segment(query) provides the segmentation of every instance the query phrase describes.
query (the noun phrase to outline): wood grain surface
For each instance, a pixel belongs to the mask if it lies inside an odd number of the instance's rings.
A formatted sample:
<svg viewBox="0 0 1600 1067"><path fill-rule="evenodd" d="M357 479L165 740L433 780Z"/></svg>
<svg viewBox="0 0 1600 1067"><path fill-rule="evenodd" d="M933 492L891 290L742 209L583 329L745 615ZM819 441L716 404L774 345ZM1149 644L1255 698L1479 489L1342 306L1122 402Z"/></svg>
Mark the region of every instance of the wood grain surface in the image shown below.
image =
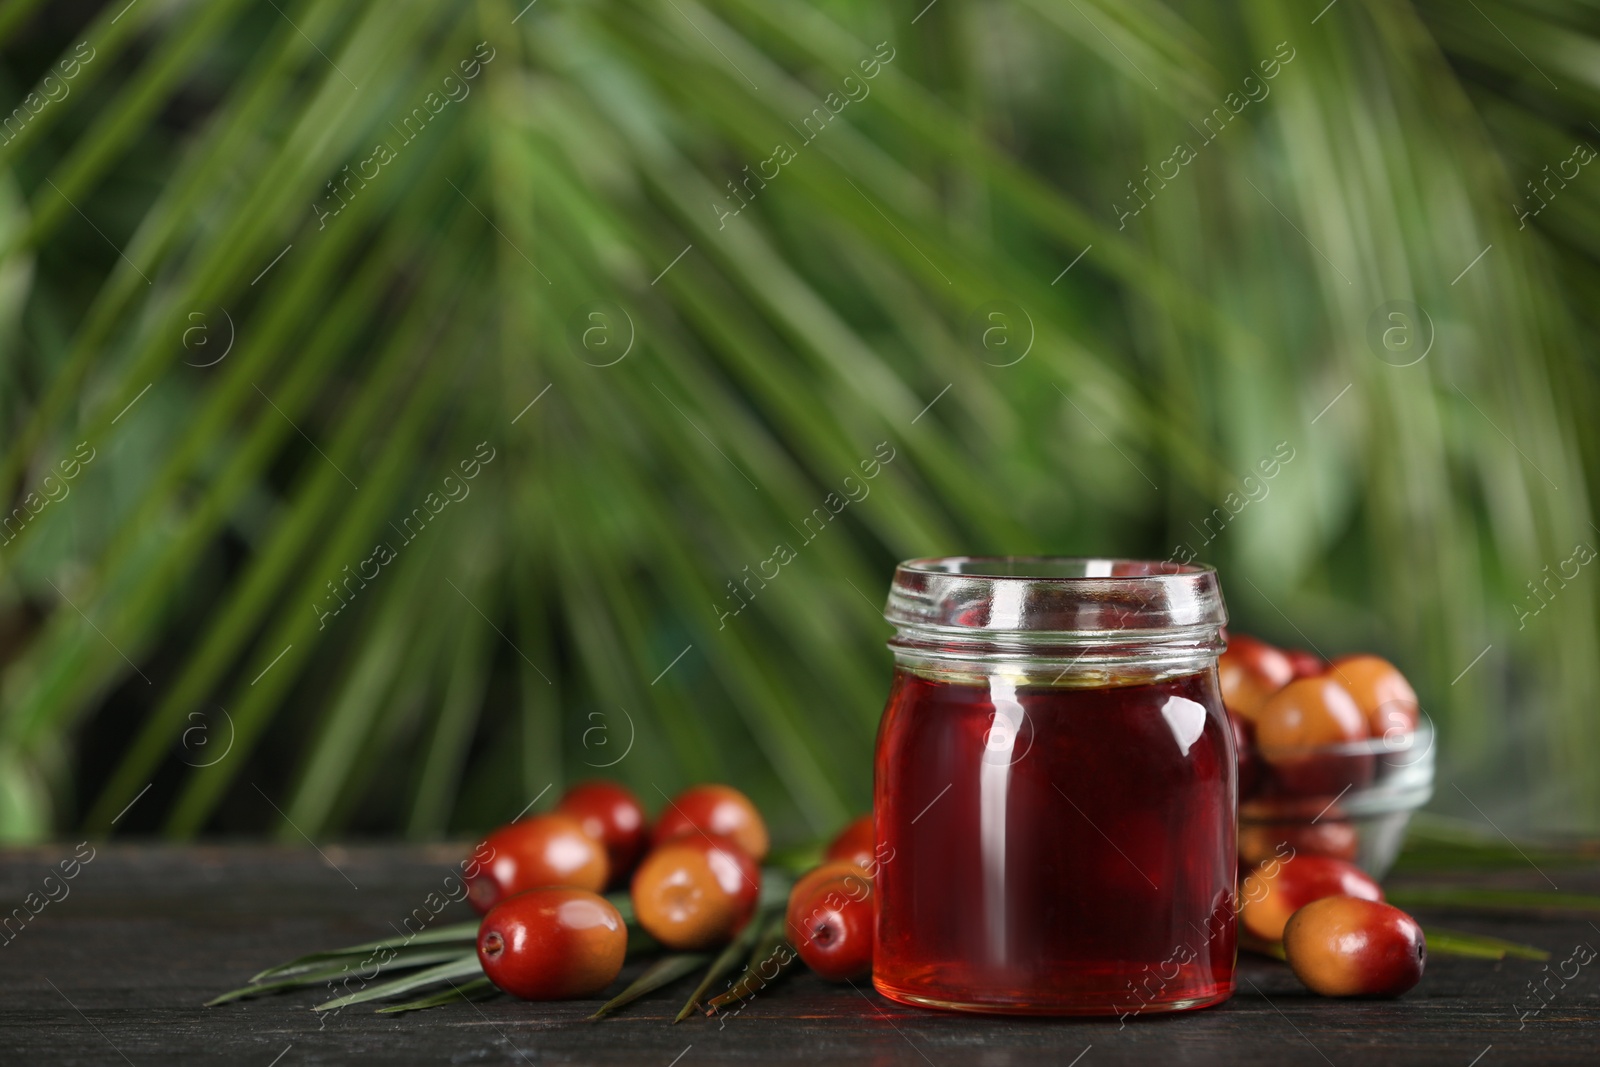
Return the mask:
<svg viewBox="0 0 1600 1067"><path fill-rule="evenodd" d="M230 1063L272 1067L359 1062L435 1064L631 1064L684 1067L707 1063L982 1065L1043 1064L1387 1065L1440 1064L1456 1067L1600 1063L1600 959L1565 980L1554 974L1579 943L1600 947L1596 916L1567 913L1505 915L1422 911L1423 921L1530 942L1554 953L1552 962L1431 959L1422 985L1398 1001L1328 1001L1307 994L1283 964L1245 956L1236 997L1214 1010L1129 1021L1025 1020L923 1012L894 1005L865 987L831 986L802 973L758 997L736 1016L668 1023L693 982L685 981L597 1025L582 1021L597 1003L529 1004L502 997L399 1016L375 1015L366 1004L323 1017L307 1010L327 994L313 989L204 1009L202 1001L244 982L259 969L302 953L383 937L442 883L465 850L453 847L324 847L323 851L254 845L193 847L100 844L70 882L52 881L49 901L24 925L13 919L0 953L0 1064ZM0 907L7 911L46 899L45 878L75 855L70 844L0 852ZM1394 882L1414 885L1471 881L1527 889L1550 889L1546 876L1532 870L1508 874L1431 873ZM1545 871L1564 891L1600 892L1600 871ZM452 905L439 922L471 918L464 906Z"/></svg>

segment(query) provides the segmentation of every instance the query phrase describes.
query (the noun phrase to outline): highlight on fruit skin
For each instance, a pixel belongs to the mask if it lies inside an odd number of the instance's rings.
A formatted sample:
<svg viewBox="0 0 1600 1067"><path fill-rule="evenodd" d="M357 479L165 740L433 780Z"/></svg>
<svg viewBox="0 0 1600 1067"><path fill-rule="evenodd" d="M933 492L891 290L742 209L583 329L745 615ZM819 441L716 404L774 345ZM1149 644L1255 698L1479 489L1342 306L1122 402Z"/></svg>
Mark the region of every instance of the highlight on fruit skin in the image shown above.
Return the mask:
<svg viewBox="0 0 1600 1067"><path fill-rule="evenodd" d="M798 880L791 891L786 913L789 940L808 967L825 980L845 981L871 972L876 900L872 881L861 868L849 862L835 861L818 866Z"/></svg>
<svg viewBox="0 0 1600 1067"><path fill-rule="evenodd" d="M1291 853L1287 858L1261 863L1245 878L1240 891L1240 923L1248 934L1267 942L1280 942L1290 917L1311 902L1328 896L1349 896L1382 902L1383 895L1378 883L1354 864L1330 857Z"/></svg>
<svg viewBox="0 0 1600 1067"><path fill-rule="evenodd" d="M604 847L586 832L578 821L562 814L536 815L496 829L479 845L478 851L490 853L476 875L467 878L469 904L481 915L505 898L530 889L555 886L571 887L597 892L604 890L610 869Z"/></svg>
<svg viewBox="0 0 1600 1067"><path fill-rule="evenodd" d="M745 850L728 837L693 833L669 840L649 853L634 874L631 892L636 918L641 926L662 945L674 950L697 950L716 946L736 935L753 916L759 894L761 876L759 867Z"/></svg>
<svg viewBox="0 0 1600 1067"><path fill-rule="evenodd" d="M1330 997L1371 996L1399 996L1416 985L1424 972L1427 954L1425 937L1419 924L1410 915L1386 903L1345 896L1327 896L1298 909L1285 927L1283 939L1285 957L1297 977L1312 991Z"/></svg>
<svg viewBox="0 0 1600 1067"><path fill-rule="evenodd" d="M627 787L613 781L591 781L575 785L564 793L555 808L556 812L578 820L584 831L601 843L606 850L609 868L609 882L614 883L626 880L649 844L649 828L644 810L636 795Z"/></svg>
<svg viewBox="0 0 1600 1067"><path fill-rule="evenodd" d="M652 834L652 844L659 846L674 838L698 831L705 834L726 836L739 845L759 864L767 856L770 840L764 820L752 802L739 790L720 784L702 784L689 787L673 797L662 811Z"/></svg>
<svg viewBox="0 0 1600 1067"><path fill-rule="evenodd" d="M486 976L502 991L526 1000L549 1000L588 996L598 993L616 979L626 955L627 927L616 907L596 893L581 889L553 887L534 889L505 898L489 910L478 929L477 954Z"/></svg>
<svg viewBox="0 0 1600 1067"><path fill-rule="evenodd" d="M825 861L839 861L852 864L871 876L875 875L878 862L873 814L869 813L853 820L844 827L829 844L824 854Z"/></svg>

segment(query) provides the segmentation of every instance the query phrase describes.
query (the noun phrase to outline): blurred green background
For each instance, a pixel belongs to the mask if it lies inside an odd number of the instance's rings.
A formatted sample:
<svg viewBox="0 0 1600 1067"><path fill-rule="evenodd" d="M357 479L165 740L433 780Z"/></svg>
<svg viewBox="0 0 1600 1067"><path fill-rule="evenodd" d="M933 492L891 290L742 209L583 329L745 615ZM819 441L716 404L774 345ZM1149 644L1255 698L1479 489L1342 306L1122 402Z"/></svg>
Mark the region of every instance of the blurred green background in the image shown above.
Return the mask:
<svg viewBox="0 0 1600 1067"><path fill-rule="evenodd" d="M1443 734L1435 811L1513 830L1600 829L1600 725L1591 477L1600 224L1600 6L1549 0L1159 2L1155 0L462 0L144 0L91 3L0 2L0 81L14 109L0 124L0 411L9 517L0 522L0 838L80 834L448 835L494 825L574 779L612 773L653 804L691 780L725 779L751 792L785 841L827 832L870 801L870 747L889 676L880 606L896 559L954 552L1193 556L1219 565L1237 629L1328 654L1374 649L1404 667Z"/></svg>

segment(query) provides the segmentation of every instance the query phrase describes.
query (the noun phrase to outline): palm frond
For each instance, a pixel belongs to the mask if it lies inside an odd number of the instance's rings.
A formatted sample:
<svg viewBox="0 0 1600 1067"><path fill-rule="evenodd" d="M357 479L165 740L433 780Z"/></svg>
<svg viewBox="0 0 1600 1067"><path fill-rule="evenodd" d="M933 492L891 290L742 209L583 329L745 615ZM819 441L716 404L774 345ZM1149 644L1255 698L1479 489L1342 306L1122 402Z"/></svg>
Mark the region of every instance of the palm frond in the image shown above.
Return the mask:
<svg viewBox="0 0 1600 1067"><path fill-rule="evenodd" d="M107 5L85 26L28 0L0 5L0 79L23 104L0 137L0 471L13 508L0 528L0 837L27 841L76 825L100 832L452 835L500 822L566 779L612 773L653 799L694 779L725 778L750 791L786 842L814 839L869 803L872 735L888 675L879 605L896 558L963 551L1199 556L1220 565L1238 628L1332 653L1372 647L1404 666L1441 730L1441 810L1591 832L1600 824L1595 600L1587 576L1547 578L1592 537L1595 371L1576 340L1594 323L1600 182L1564 177L1536 216L1527 197L1589 132L1600 15L1549 0L1312 4L865 4L818 0L597 0L587 3L197 3ZM214 764L186 750L185 731L213 707L225 712L231 747ZM1279 446L1295 457L1237 517L1218 510ZM1431 348L1409 365L1375 342L1398 306ZM461 467L481 444L495 454L468 483ZM394 560L352 580L381 543ZM413 538L399 528L420 507L432 517ZM987 346L996 312L1012 349Z"/></svg>

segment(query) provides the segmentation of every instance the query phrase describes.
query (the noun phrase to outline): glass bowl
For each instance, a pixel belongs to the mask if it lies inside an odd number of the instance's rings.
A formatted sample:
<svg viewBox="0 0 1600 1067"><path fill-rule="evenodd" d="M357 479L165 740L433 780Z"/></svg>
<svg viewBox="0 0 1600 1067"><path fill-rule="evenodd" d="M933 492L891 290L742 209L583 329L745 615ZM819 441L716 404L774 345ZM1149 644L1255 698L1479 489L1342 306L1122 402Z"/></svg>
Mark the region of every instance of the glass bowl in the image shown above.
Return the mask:
<svg viewBox="0 0 1600 1067"><path fill-rule="evenodd" d="M1423 717L1414 732L1390 731L1385 737L1305 749L1250 749L1240 754L1239 859L1245 867L1298 853L1325 855L1352 861L1376 879L1385 875L1398 855L1411 815L1431 798L1433 788L1435 735L1431 722Z"/></svg>

